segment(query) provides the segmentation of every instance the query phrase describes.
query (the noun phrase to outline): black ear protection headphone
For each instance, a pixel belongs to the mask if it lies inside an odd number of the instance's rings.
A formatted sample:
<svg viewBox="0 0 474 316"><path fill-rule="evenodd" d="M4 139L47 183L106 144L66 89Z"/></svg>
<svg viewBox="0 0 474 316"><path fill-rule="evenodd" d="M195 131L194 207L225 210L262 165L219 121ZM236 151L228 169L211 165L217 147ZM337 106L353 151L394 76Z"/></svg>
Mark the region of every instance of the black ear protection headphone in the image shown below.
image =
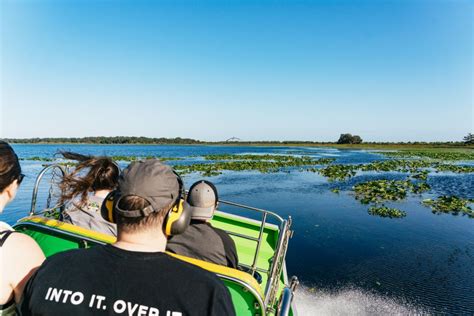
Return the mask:
<svg viewBox="0 0 474 316"><path fill-rule="evenodd" d="M184 232L190 223L192 210L184 199L185 197L185 191L184 184L180 176L175 172L179 186L179 193L163 220L163 230L166 236L176 235ZM134 218L141 217L145 217L154 212L157 212L161 210L154 210L151 205L141 210L121 210L117 207L121 197L119 190L114 190L107 195L102 204L101 209L101 214L103 218L109 222L113 223L117 223L116 213L120 213L122 216Z"/></svg>

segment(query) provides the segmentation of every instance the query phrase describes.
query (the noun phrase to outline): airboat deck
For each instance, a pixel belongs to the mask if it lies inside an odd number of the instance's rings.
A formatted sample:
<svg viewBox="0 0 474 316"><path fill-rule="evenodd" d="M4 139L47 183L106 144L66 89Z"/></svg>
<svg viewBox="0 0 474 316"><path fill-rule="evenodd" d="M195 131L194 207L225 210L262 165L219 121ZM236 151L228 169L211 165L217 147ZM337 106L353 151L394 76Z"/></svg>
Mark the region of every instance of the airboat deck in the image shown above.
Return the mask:
<svg viewBox="0 0 474 316"><path fill-rule="evenodd" d="M291 218L285 219L272 212L235 203L220 200L221 209L226 208L247 213L251 213L260 220L253 219L217 210L211 224L228 232L235 242L239 258L239 266L243 271L222 266L187 257L171 254L179 259L201 267L216 274L224 283L229 290L237 315L297 315L293 301L294 293L298 282L295 276L289 281L286 273L285 258L289 240L292 234L291 227ZM15 229L29 235L36 240L47 257L66 250L91 247L102 244L111 243L115 241L114 237L62 222L58 219L44 216L53 213L50 211L62 207L57 205L52 207L48 205L41 212L36 212L36 200L41 179L47 172L47 168L58 168L67 173L64 167L52 165L45 168L38 177L33 194L31 211L29 216L20 220L14 225Z"/></svg>

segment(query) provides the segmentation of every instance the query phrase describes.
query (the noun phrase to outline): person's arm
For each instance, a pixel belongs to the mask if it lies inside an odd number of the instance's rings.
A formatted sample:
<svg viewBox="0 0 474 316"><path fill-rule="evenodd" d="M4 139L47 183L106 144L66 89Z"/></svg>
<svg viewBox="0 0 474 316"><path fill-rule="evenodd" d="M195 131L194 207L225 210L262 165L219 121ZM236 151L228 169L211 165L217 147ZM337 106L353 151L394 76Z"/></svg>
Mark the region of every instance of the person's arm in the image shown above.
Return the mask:
<svg viewBox="0 0 474 316"><path fill-rule="evenodd" d="M213 228L220 237L223 243L225 253L228 267L236 269L238 268L238 256L235 243L233 239L224 231L219 229Z"/></svg>
<svg viewBox="0 0 474 316"><path fill-rule="evenodd" d="M14 294L15 300L18 304L19 302L24 288L28 280L42 263L44 261L45 257L42 251L36 242L30 237L21 233L13 233L3 247L5 258L9 258L4 262L5 268L5 274L8 278L8 282Z"/></svg>
<svg viewBox="0 0 474 316"><path fill-rule="evenodd" d="M235 244L235 242L229 236L229 243L227 247L226 248L226 255L228 262L228 266L232 268L237 269L238 267L238 256Z"/></svg>

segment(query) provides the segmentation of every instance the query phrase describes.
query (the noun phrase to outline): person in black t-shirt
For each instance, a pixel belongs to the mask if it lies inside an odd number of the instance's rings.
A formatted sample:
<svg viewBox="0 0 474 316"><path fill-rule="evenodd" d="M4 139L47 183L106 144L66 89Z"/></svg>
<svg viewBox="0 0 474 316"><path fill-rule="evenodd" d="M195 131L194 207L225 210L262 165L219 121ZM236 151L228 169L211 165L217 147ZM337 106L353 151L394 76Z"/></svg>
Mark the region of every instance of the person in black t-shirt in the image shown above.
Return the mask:
<svg viewBox="0 0 474 316"><path fill-rule="evenodd" d="M183 234L172 236L168 241L167 246L167 250L174 253L234 268L238 268L238 257L235 244L229 235L223 230L214 227L208 222L211 220L218 205L218 195L216 187L210 182L205 180L201 180L194 183L191 187L187 197L187 201L190 205L192 210L191 221L191 225L187 228Z"/></svg>
<svg viewBox="0 0 474 316"><path fill-rule="evenodd" d="M19 310L22 315L151 315L159 316L210 315L235 315L229 292L222 282L213 274L198 267L172 257L164 253L167 240L165 234L172 232L177 233L189 224L189 216L181 201L182 189L182 182L170 167L162 164L155 159L139 162L134 162L124 170L119 180L118 190L109 194L102 207L102 215L110 221L117 221L118 241L112 245L96 246L89 249L75 250L60 253L49 257L27 284Z"/></svg>

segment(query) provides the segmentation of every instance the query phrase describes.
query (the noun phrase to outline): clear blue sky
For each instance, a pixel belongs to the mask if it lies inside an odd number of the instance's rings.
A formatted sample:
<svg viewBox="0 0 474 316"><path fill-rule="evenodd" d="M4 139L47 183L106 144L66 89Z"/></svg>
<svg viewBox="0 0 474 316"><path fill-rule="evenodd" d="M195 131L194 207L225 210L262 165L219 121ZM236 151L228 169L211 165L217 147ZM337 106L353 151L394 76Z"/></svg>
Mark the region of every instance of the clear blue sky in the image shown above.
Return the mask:
<svg viewBox="0 0 474 316"><path fill-rule="evenodd" d="M0 137L56 137L115 135L162 137L188 137L206 140L222 140L234 136L247 140L336 140L341 132L352 132L369 141L458 140L474 130L473 91L473 39L474 1L446 1L378 1L83 1L1 0L1 86Z"/></svg>

